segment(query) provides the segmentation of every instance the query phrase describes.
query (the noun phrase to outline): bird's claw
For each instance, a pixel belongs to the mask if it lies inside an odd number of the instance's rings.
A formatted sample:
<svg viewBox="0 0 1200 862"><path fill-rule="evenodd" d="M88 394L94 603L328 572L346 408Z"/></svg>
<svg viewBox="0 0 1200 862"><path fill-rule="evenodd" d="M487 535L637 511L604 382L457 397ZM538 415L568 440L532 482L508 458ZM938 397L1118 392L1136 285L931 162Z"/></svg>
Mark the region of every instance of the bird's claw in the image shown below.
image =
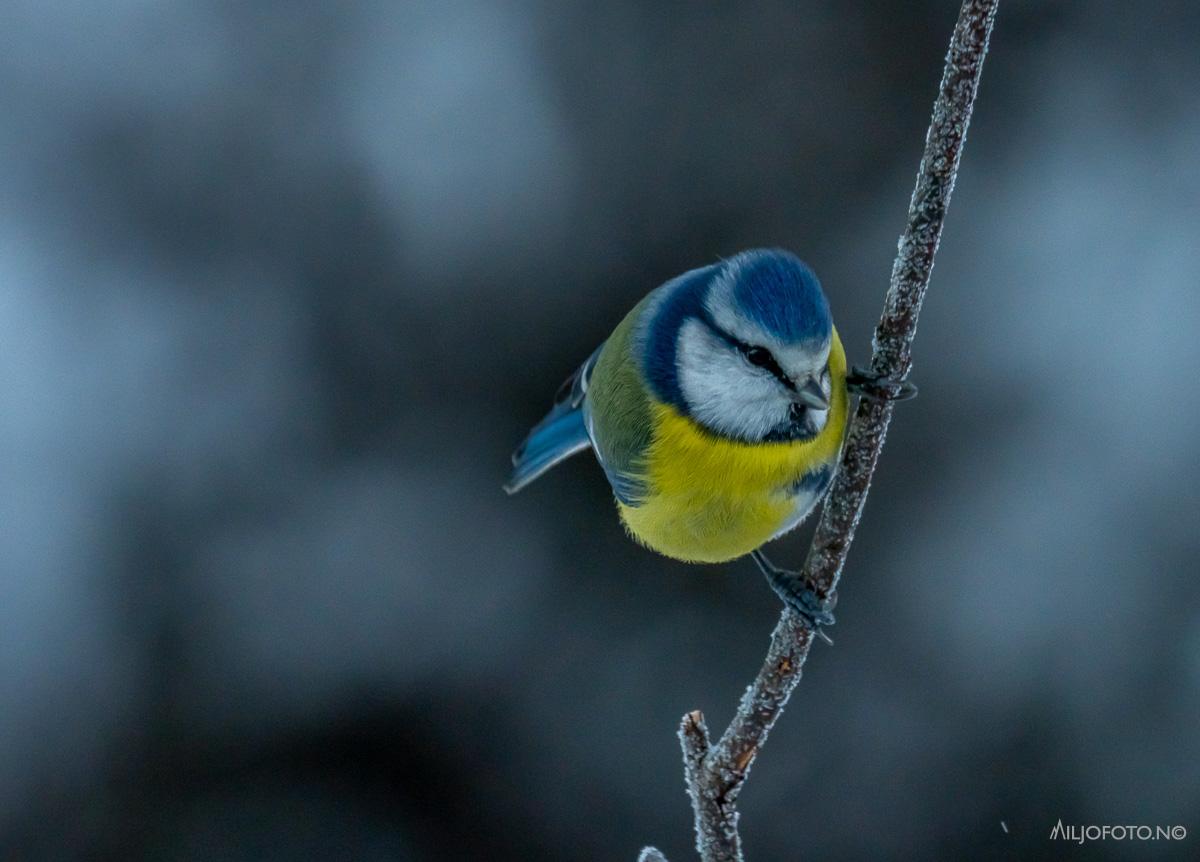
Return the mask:
<svg viewBox="0 0 1200 862"><path fill-rule="evenodd" d="M860 397L880 401L903 401L912 399L919 393L916 385L906 380L898 380L874 373L856 365L847 376L846 383L849 390Z"/></svg>
<svg viewBox="0 0 1200 862"><path fill-rule="evenodd" d="M810 587L805 586L789 591L787 596L782 597L786 605L805 620L811 627L818 630L823 627L834 625L836 621L832 610L834 602L830 601L822 602Z"/></svg>
<svg viewBox="0 0 1200 862"><path fill-rule="evenodd" d="M823 601L799 573L779 568L770 562L761 551L753 551L751 556L765 576L773 590L790 610L799 616L814 633L832 646L833 642L823 630L824 627L834 625L836 621L832 610L836 604L836 596L831 596Z"/></svg>

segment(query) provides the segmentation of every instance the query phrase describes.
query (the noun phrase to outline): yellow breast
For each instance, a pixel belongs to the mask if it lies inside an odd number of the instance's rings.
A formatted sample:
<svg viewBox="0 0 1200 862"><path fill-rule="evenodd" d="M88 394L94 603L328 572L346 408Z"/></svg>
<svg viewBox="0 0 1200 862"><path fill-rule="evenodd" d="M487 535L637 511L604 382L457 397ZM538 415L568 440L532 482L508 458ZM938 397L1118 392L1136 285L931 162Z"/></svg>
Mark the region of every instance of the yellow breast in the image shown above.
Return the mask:
<svg viewBox="0 0 1200 862"><path fill-rule="evenodd" d="M826 427L817 437L806 441L750 444L716 437L667 404L654 404L654 435L644 463L648 497L635 508L618 503L623 522L635 539L664 555L689 562L723 562L746 554L768 541L793 514L793 501L786 490L807 473L837 460L847 417L844 352L835 332L830 357L832 402Z"/></svg>

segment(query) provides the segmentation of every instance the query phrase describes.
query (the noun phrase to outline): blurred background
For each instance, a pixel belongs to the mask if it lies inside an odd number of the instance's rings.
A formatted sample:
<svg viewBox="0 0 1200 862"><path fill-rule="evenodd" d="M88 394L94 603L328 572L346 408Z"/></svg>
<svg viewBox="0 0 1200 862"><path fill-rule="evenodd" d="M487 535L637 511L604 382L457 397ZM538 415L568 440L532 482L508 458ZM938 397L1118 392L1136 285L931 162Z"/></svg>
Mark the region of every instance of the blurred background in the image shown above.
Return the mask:
<svg viewBox="0 0 1200 862"><path fill-rule="evenodd" d="M778 603L750 563L692 568L656 557L625 539L600 470L580 457L512 500L501 493L511 449L569 374L643 293L674 274L750 246L792 248L821 274L852 361L866 360L957 6L952 0L683 4L640 2L67 2L6 1L0 17L0 859L632 860L650 842L676 862L695 858L674 728L685 709L700 708L722 728L763 655ZM834 649L819 645L741 800L750 860L1038 857L1062 855L1054 824L1181 824L1193 833L1184 843L1092 843L1075 855L1195 857L1200 828L1200 494L1200 167L1200 11L1193 3L1004 2L916 348L920 399L899 409L842 587ZM802 558L807 529L775 547L780 562Z"/></svg>

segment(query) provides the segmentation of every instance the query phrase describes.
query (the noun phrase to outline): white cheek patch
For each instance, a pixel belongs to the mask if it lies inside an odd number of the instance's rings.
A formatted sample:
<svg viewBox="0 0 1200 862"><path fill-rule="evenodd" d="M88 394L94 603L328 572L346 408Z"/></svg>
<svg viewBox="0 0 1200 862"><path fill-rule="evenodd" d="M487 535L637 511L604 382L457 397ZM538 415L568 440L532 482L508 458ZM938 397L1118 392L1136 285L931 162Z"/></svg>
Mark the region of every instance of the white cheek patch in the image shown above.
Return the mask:
<svg viewBox="0 0 1200 862"><path fill-rule="evenodd" d="M680 387L692 417L705 426L727 436L751 440L762 438L787 418L790 402L773 377L751 368L737 352L699 321L689 320L680 328L676 361Z"/></svg>

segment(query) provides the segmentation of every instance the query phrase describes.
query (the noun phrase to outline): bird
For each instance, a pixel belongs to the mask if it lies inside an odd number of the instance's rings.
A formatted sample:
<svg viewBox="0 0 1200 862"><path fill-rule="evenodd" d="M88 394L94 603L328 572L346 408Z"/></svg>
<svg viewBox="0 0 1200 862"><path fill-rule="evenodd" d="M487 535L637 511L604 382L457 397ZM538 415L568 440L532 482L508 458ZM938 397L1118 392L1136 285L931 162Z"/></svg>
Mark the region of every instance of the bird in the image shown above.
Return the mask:
<svg viewBox="0 0 1200 862"><path fill-rule="evenodd" d="M512 454L513 470L504 490L513 495L566 459L590 448L611 486L620 518L632 539L666 557L690 563L723 563L750 555L781 600L816 628L834 623L829 597L822 601L799 573L776 567L761 548L800 525L829 489L840 455L852 392L870 397L909 398L916 388L904 382L892 386L860 369L850 372L825 293L814 271L797 256L782 249L751 249L677 276L648 293L560 388L549 411Z"/></svg>

